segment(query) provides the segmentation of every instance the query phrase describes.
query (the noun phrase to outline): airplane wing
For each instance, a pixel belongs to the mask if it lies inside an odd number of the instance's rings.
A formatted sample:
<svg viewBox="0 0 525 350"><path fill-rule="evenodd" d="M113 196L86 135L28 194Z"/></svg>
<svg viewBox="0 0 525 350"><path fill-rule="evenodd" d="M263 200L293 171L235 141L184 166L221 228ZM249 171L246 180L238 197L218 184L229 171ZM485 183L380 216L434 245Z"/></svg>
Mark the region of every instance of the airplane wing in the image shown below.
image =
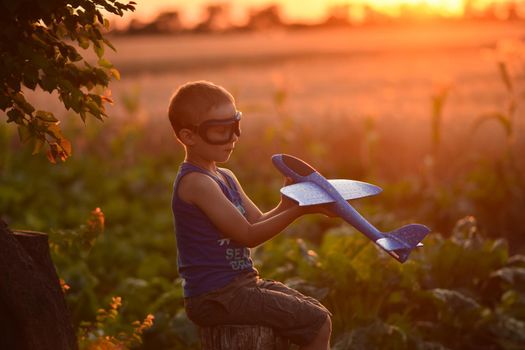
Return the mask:
<svg viewBox="0 0 525 350"><path fill-rule="evenodd" d="M379 238L375 243L379 245L384 249L387 251L393 251L403 249L409 249L409 247L394 239L387 237L383 238Z"/></svg>
<svg viewBox="0 0 525 350"><path fill-rule="evenodd" d="M335 200L324 190L313 182L300 182L281 188L281 193L286 196L298 202L300 206L330 203ZM379 194L382 190L380 187L364 182L352 180L338 179L327 180L346 200L362 198Z"/></svg>
<svg viewBox="0 0 525 350"><path fill-rule="evenodd" d="M409 249L409 251L417 247L424 246L421 242L430 231L428 227L418 224L410 224L384 234L384 236L374 242L387 251L393 251L403 249Z"/></svg>

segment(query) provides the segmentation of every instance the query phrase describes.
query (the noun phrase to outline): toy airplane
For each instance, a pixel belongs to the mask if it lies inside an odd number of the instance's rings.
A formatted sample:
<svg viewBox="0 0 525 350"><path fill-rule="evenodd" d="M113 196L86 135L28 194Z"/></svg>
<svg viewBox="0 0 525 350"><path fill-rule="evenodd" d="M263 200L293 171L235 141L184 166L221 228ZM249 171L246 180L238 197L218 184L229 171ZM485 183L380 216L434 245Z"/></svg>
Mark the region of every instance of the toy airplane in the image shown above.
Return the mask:
<svg viewBox="0 0 525 350"><path fill-rule="evenodd" d="M282 194L298 202L300 206L332 203L330 209L335 214L339 216L349 223L401 263L405 262L413 249L418 246L422 246L421 242L430 231L428 227L418 224L410 224L390 232L381 232L372 225L346 201L350 200L375 195L381 192L381 188L364 182L349 180L328 180L307 163L295 157L284 154L277 154L272 157L273 163L279 171L296 182L281 189Z"/></svg>

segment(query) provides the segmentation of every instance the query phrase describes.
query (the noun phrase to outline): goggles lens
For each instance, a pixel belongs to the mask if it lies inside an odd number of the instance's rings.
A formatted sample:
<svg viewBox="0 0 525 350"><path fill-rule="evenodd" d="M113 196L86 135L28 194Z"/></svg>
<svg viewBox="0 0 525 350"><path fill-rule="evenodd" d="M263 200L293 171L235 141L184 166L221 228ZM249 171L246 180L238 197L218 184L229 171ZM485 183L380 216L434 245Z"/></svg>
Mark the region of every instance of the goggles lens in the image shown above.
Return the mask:
<svg viewBox="0 0 525 350"><path fill-rule="evenodd" d="M217 145L226 144L232 141L234 133L238 138L241 134L240 125L240 120L242 115L241 111L237 111L233 118L225 119L215 119L207 120L197 126L194 125L187 128L192 129L197 132L202 139L207 143Z"/></svg>

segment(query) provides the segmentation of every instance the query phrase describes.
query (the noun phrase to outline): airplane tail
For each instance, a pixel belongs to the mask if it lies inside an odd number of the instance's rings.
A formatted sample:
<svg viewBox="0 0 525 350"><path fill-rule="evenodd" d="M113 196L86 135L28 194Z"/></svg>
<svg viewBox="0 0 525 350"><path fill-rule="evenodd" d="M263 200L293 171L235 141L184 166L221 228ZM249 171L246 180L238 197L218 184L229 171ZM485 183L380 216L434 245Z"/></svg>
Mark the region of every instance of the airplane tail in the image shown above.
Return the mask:
<svg viewBox="0 0 525 350"><path fill-rule="evenodd" d="M409 255L414 248L418 246L423 246L421 242L430 231L428 227L418 224L410 224L393 231L385 233L385 237L378 239L375 243L395 258L402 263L406 261Z"/></svg>

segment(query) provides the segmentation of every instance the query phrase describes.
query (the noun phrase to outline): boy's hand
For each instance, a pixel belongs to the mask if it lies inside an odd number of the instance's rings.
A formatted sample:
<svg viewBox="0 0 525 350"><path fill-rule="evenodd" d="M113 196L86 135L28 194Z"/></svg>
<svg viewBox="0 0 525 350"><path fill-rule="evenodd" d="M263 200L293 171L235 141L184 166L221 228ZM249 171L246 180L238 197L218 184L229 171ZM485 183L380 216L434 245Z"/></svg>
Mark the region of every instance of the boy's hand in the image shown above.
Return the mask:
<svg viewBox="0 0 525 350"><path fill-rule="evenodd" d="M295 206L297 206L297 202L287 197L281 193L281 200L279 205L282 210L286 210L291 208ZM285 187L294 183L294 181L290 178L285 176L284 180L283 187Z"/></svg>
<svg viewBox="0 0 525 350"><path fill-rule="evenodd" d="M292 178L288 177L284 177L284 186L282 187L286 187L286 186L294 184L294 182Z"/></svg>
<svg viewBox="0 0 525 350"><path fill-rule="evenodd" d="M328 217L334 218L332 217L337 217L337 215L332 211L333 203L327 203L325 204L312 205L301 207L305 209L305 214L322 214Z"/></svg>
<svg viewBox="0 0 525 350"><path fill-rule="evenodd" d="M301 207L304 214L322 214L328 217L336 217L336 216L331 209L332 203L328 203L326 204L313 205L305 206ZM279 205L282 210L286 210L299 205L296 201L287 197L281 193L281 201ZM285 177L283 187L291 185L295 183L291 177Z"/></svg>

